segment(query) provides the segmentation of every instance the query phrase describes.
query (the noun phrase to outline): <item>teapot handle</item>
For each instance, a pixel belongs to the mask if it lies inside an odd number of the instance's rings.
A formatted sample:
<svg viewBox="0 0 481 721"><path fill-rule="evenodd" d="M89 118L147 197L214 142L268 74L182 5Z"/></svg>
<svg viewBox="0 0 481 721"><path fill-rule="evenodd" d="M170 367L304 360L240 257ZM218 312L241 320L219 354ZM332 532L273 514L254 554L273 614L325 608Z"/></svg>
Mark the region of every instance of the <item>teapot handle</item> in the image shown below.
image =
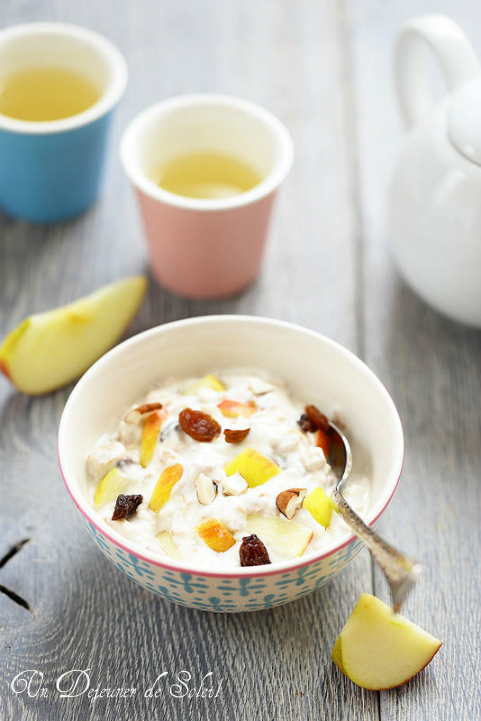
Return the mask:
<svg viewBox="0 0 481 721"><path fill-rule="evenodd" d="M465 34L454 21L445 16L437 14L428 14L412 19L402 29L398 39L395 64L397 91L403 117L408 129L417 124L429 111L433 103L432 95L429 88L425 64L427 47L431 49L440 65L449 92L465 82L481 75L481 69L477 56Z"/></svg>

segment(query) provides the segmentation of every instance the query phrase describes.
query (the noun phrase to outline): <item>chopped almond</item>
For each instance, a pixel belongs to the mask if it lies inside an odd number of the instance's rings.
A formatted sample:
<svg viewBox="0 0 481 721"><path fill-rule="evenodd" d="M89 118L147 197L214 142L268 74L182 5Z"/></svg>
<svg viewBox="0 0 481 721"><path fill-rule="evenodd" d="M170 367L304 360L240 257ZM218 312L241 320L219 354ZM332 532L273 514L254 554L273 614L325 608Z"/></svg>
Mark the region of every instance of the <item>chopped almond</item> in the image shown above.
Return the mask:
<svg viewBox="0 0 481 721"><path fill-rule="evenodd" d="M203 505L208 505L214 501L218 491L218 485L209 477L205 473L200 473L195 482L197 497L199 502Z"/></svg>
<svg viewBox="0 0 481 721"><path fill-rule="evenodd" d="M276 503L278 509L289 521L293 518L298 510L302 507L307 491L306 489L298 488L292 488L294 489L289 489L282 492L277 496Z"/></svg>
<svg viewBox="0 0 481 721"><path fill-rule="evenodd" d="M151 403L145 403L131 409L126 415L124 419L126 423L133 423L135 424L142 420L146 420L148 416L154 412L162 409L162 404L159 402L153 402Z"/></svg>
<svg viewBox="0 0 481 721"><path fill-rule="evenodd" d="M244 478L238 471L234 474L226 477L222 484L223 492L225 496L234 495L239 495L247 491L248 487L247 481Z"/></svg>

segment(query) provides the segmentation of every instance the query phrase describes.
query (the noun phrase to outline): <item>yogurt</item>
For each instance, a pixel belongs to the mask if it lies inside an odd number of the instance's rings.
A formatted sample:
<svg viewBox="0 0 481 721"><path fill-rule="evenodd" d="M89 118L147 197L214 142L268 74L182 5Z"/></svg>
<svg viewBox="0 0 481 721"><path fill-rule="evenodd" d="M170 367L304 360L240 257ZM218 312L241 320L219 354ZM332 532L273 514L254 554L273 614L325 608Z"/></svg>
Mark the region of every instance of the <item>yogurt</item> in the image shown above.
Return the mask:
<svg viewBox="0 0 481 721"><path fill-rule="evenodd" d="M334 541L342 542L351 532L335 512L325 528L312 508L312 499L320 494L330 496L336 481L327 462L316 432L303 430L298 422L305 410L303 402L292 397L285 383L258 370L240 368L218 371L203 378L167 378L130 409L116 425L116 430L101 437L87 459L90 500L98 517L140 548L196 566L224 569L241 566L239 549L243 538L251 535L253 527L262 529L257 535L266 547L271 563L285 561L297 556L319 552ZM355 477L345 489L346 498L361 516L370 507L370 483L368 477ZM184 418L201 418L199 411L207 417L216 434L211 440L199 440L189 434ZM142 496L142 501L130 516L121 520L111 520L119 494ZM278 501L281 492L299 488L303 502L288 519ZM211 521L219 524L217 536L223 550L202 535L202 528ZM283 543L278 534L294 540Z"/></svg>

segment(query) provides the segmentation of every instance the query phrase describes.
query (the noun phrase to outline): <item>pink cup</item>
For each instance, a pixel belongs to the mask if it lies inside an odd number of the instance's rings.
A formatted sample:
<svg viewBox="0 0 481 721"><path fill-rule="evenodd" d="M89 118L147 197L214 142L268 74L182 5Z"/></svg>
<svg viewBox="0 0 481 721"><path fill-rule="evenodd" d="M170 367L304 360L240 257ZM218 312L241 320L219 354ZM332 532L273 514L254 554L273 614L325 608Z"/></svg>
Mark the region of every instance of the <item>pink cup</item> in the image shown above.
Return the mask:
<svg viewBox="0 0 481 721"><path fill-rule="evenodd" d="M293 158L293 145L287 130L277 118L267 111L247 101L228 96L208 94L179 97L163 101L145 110L134 119L125 132L121 144L121 157L124 169L136 191L147 237L153 273L161 284L179 295L200 299L222 297L238 292L251 283L259 272L275 193L290 169ZM196 199L173 194L159 187L152 178L160 166L183 153L213 151L232 155L252 166L263 180L249 191L227 198L212 200Z"/></svg>

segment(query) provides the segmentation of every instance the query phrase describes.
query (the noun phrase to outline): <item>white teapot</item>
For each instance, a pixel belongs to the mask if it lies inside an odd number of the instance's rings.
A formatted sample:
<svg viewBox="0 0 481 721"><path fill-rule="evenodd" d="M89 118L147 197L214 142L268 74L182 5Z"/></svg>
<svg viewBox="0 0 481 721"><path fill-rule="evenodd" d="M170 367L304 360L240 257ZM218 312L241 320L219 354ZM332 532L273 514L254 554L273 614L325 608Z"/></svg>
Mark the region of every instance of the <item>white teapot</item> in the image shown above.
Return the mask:
<svg viewBox="0 0 481 721"><path fill-rule="evenodd" d="M454 319L481 328L481 69L476 55L465 35L453 21L441 15L426 15L412 20L401 30L396 53L396 80L400 103L409 134L395 170L389 194L389 229L394 255L401 273L412 288L433 307ZM446 81L448 92L440 104L433 108L426 70L426 45L433 52L442 69Z"/></svg>

